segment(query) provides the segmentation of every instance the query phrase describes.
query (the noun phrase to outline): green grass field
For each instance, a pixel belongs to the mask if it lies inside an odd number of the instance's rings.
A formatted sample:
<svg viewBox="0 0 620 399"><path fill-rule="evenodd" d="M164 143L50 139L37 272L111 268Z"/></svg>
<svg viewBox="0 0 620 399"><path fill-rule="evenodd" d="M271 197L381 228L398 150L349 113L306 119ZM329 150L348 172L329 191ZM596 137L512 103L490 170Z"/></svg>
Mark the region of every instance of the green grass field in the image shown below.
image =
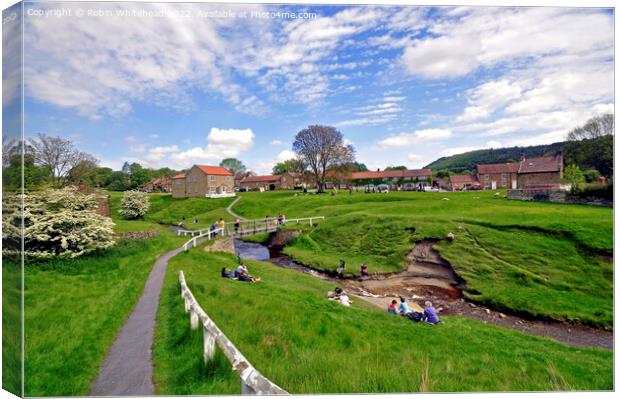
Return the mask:
<svg viewBox="0 0 620 399"><path fill-rule="evenodd" d="M456 237L453 243L442 242L437 245L438 250L466 280L470 299L501 309L542 317L579 322L610 329L613 323L613 267L598 254L610 254L613 249L613 210L603 207L512 201L495 197L493 192L453 193L418 193L414 192L381 194L296 195L292 192L272 192L268 193L245 193L233 209L244 217L253 218L284 211L289 218L314 215L327 216L314 230L304 226L302 235L283 250L301 263L323 270L334 270L341 258L346 260L349 272L358 273L360 263L367 262L370 271L394 272L406 268L406 255L421 238L444 238L449 231Z"/></svg>
<svg viewBox="0 0 620 399"><path fill-rule="evenodd" d="M223 218L227 221L232 221L234 218L225 211L226 207L235 200L232 198L211 199L201 198L172 199L171 195L164 194L150 194L150 207L149 211L145 217L146 221L154 222L163 224L176 225L185 217L184 228L192 230L208 228L213 222ZM120 202L120 193L114 193L112 197L114 201ZM194 224L194 219L198 219L198 223Z"/></svg>
<svg viewBox="0 0 620 399"><path fill-rule="evenodd" d="M221 352L208 366L201 362L202 339L199 333L191 332L180 298L176 272L186 270L190 286L205 309L260 371L291 392L374 392L514 390L612 389L611 352L570 348L554 342L452 316L440 329L396 319L359 303L347 310L323 299L330 286L318 280L260 262L250 262L251 270L265 278L265 284L242 285L216 277L222 265L234 266L229 255L203 253L199 248L172 259L160 305L154 350L156 387L159 393L178 394L239 393L239 381ZM449 231L456 233L455 241L438 243L438 248L468 282L471 298L498 308L610 327L612 319L612 268L597 255L612 252L612 210L603 208L520 202L495 199L491 193L394 193L383 195L294 196L293 192L245 193L233 210L248 218L258 218L284 211L289 218L318 215L327 216L317 227L301 226L303 234L284 250L300 261L318 268L332 269L343 256L352 270L365 260L373 272L400 270L415 241L427 237L442 237ZM166 195L151 195L151 209L143 220L128 221L118 218L119 193L110 193L116 232L159 230L159 236L145 240L120 240L114 248L78 258L30 263L25 269L25 394L29 396L87 395L112 340L136 303L156 257L182 244L187 238L174 235L166 225L198 217L200 223L188 228L204 228L218 218L232 219L224 210L233 199L211 200L200 198L177 201ZM19 378L10 374L17 362L15 355L5 351L6 388L18 390ZM6 260L3 265L5 288L19 280L19 267ZM3 342L15 343L19 338L17 330L4 328ZM16 302L15 290L3 290L4 303ZM3 311L7 326L17 315Z"/></svg>
<svg viewBox="0 0 620 399"><path fill-rule="evenodd" d="M143 289L144 284L156 258L167 251L181 245L186 238L176 236L165 227L150 222L122 220L114 215L117 231L144 231L159 230L159 236L145 240L121 240L112 248L75 259L60 259L27 264L25 272L25 393L29 396L58 396L87 395L92 381L96 376L107 351L119 329L132 310ZM118 203L112 202L113 213Z"/></svg>
<svg viewBox="0 0 620 399"><path fill-rule="evenodd" d="M401 317L390 315L357 299L351 309L326 300L325 293L334 288L331 284L295 271L282 269L265 262L248 261L251 273L264 279L261 283L251 284L220 278L221 266L234 267L234 255L220 253L206 253L200 246L170 260L159 311L154 353L158 394L239 394L239 380L227 370L225 361L220 353L211 367L202 366L202 331L190 331L188 315L184 313L178 280L178 271L183 269L190 288L203 308L257 369L290 393L370 393L431 391L436 392L557 390L608 390L613 388L613 355L610 351L573 348L545 339L459 317L444 317L444 325L415 324Z"/></svg>

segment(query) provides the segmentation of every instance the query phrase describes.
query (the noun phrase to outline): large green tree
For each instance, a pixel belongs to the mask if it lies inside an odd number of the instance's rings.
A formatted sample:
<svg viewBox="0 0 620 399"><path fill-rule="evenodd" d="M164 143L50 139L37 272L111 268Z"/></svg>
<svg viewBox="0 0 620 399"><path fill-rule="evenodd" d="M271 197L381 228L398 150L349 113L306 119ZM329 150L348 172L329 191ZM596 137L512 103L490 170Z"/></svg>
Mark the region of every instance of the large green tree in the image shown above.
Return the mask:
<svg viewBox="0 0 620 399"><path fill-rule="evenodd" d="M222 160L219 165L220 166L230 171L234 174L242 173L246 171L246 168L244 164L239 160L235 158L227 158L223 160Z"/></svg>
<svg viewBox="0 0 620 399"><path fill-rule="evenodd" d="M350 145L345 144L342 133L332 126L312 125L307 128L300 131L296 134L293 144L293 150L308 167L314 176L319 192L325 192L326 172L341 165L354 162L355 158L355 153L354 148Z"/></svg>
<svg viewBox="0 0 620 399"><path fill-rule="evenodd" d="M306 169L304 164L302 160L296 159L290 159L285 161L278 163L273 167L272 172L275 175L279 175L287 172L292 173L303 173Z"/></svg>

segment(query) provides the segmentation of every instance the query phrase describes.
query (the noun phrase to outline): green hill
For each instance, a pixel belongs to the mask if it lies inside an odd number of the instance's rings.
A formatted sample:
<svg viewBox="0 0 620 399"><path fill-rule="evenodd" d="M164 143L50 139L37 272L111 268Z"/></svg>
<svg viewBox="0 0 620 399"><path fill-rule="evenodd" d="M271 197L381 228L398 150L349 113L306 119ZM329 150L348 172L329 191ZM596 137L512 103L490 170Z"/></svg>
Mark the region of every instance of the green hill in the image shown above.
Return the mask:
<svg viewBox="0 0 620 399"><path fill-rule="evenodd" d="M594 168L607 177L613 176L613 135L607 135L601 137L576 141L568 141L536 146L477 150L438 159L425 167L437 171L446 169L455 174L466 173L475 170L477 164L501 163L518 161L523 157L537 157L563 150L565 165L573 163L577 165L583 170Z"/></svg>

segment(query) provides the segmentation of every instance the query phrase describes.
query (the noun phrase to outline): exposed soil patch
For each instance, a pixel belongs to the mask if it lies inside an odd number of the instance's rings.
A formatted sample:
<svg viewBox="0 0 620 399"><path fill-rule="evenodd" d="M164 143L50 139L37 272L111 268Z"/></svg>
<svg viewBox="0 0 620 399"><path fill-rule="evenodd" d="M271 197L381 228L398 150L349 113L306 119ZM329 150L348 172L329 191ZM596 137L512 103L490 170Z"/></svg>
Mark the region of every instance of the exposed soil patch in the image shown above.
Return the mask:
<svg viewBox="0 0 620 399"><path fill-rule="evenodd" d="M420 312L425 301L431 301L440 315L458 315L518 330L528 334L551 338L566 344L582 347L594 347L613 349L613 332L589 327L559 322L526 319L516 315L506 314L466 301L462 296L462 292L465 288L465 282L440 255L432 246L438 240L423 240L416 243L415 248L408 254L409 264L407 271L395 273L372 273L368 278L363 280L357 277L340 279L331 274L315 270L295 262L288 256L283 254L276 248L272 247L268 249L264 246L259 259L268 261L280 267L296 270L333 283L342 287L358 300L363 300L385 310L391 301L401 296L406 298L411 309ZM249 245L260 246L260 244L250 244L246 243L242 246Z"/></svg>

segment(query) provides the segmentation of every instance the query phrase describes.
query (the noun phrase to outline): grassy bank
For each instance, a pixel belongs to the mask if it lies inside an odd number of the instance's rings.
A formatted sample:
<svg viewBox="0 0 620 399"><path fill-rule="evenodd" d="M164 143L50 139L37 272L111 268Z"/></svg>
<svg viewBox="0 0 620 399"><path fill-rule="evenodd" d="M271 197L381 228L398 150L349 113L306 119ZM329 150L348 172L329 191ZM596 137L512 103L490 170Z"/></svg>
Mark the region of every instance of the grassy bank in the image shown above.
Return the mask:
<svg viewBox="0 0 620 399"><path fill-rule="evenodd" d="M225 372L220 359L210 375L201 365L202 345L200 330L191 333L187 316L183 311L178 282L178 270L184 270L189 285L201 305L256 368L277 384L292 393L410 392L427 391L436 392L558 390L607 390L613 387L612 352L572 348L552 341L458 317L446 317L444 326L419 324L385 313L357 300L351 309L325 300L325 293L335 287L327 283L292 270L284 270L267 263L255 261L248 262L251 273L264 279L260 284L249 284L223 279L219 275L221 266L234 266L234 257L228 254L204 252L200 247L171 259L159 311L155 349L155 368L159 394L240 393L237 378Z"/></svg>
<svg viewBox="0 0 620 399"><path fill-rule="evenodd" d="M601 207L513 201L495 197L492 192L456 193L413 193L316 195L296 196L293 192L245 193L233 210L249 218L284 211L288 217L319 215L326 216L326 220L313 229L304 228L304 232L283 250L300 262L322 270L335 270L339 259L346 259L348 272L359 273L359 263L366 262L371 272L376 271L390 272L404 269L407 265L406 256L417 240L432 237L441 238L451 231L457 236L453 244L443 243L437 247L466 281L471 298L502 309L525 313L534 316L573 321L610 329L613 323L613 269L611 264L602 260L597 254L612 252L613 210Z"/></svg>
<svg viewBox="0 0 620 399"><path fill-rule="evenodd" d="M112 201L112 210L117 232L136 231L159 231L159 236L144 240L132 240L122 239L112 248L75 259L59 259L37 262L29 262L25 270L25 392L27 396L61 396L86 395L116 334L132 310L143 289L147 277L157 257L166 252L181 245L186 238L176 236L165 227L146 221L124 221L116 216L118 201Z"/></svg>

